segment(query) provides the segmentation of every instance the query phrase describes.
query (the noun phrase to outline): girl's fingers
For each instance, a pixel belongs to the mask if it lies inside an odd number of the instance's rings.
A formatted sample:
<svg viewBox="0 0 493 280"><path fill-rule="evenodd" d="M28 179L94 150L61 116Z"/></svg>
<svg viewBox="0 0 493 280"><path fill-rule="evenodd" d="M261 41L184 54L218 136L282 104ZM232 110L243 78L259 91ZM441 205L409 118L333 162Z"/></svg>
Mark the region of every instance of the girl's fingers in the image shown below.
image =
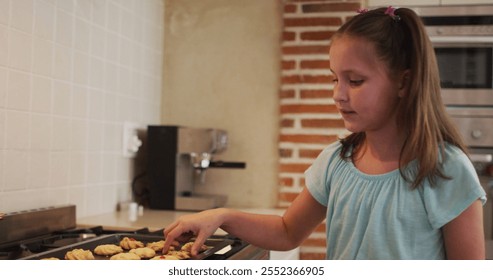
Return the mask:
<svg viewBox="0 0 493 280"><path fill-rule="evenodd" d="M198 233L200 234L197 236L191 249L191 252L192 256L196 256L200 250L200 249L205 242L208 237L207 235Z"/></svg>

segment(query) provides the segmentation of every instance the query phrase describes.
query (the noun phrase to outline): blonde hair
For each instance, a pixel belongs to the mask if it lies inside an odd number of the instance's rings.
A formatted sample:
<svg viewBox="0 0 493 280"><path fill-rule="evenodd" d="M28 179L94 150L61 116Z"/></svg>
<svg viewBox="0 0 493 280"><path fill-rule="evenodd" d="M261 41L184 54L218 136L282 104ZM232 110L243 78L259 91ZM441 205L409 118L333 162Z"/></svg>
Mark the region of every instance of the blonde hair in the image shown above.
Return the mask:
<svg viewBox="0 0 493 280"><path fill-rule="evenodd" d="M374 45L378 56L387 66L390 75L397 75L409 69L409 92L401 98L397 110L397 126L403 130L407 138L400 153L399 168L402 176L412 183L411 188L417 188L427 178L433 186L438 178L450 179L441 168L441 163L444 158L444 148L446 142L456 146L466 153L466 147L458 131L453 124L447 113L441 97L439 73L434 51L421 19L413 10L406 8L395 9L395 17L385 13L386 7L365 12L355 16L345 23L333 36L332 41L343 35L352 36L365 39ZM360 148L365 138L364 132L353 133L341 140L343 145L341 156L352 160L355 153ZM404 166L416 159L418 164L414 172L412 181L404 171Z"/></svg>

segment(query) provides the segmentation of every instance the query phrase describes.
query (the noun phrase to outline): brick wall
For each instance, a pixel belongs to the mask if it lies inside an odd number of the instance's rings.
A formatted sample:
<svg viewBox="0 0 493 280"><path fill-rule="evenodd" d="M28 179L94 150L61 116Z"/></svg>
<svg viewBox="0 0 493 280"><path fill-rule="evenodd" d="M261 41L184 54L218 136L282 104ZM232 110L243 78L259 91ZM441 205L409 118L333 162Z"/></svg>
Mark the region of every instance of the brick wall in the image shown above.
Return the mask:
<svg viewBox="0 0 493 280"><path fill-rule="evenodd" d="M280 100L280 111L281 127L279 139L280 162L279 185L279 207L287 207L304 187L304 172L324 147L346 134L343 123L337 111L332 98L332 82L333 78L329 69L329 58L328 53L330 42L329 38L338 27L360 7L360 0L347 1L323 0L284 0L282 51L282 58ZM301 248L301 259L325 259L325 225L321 224L316 230L303 244Z"/></svg>

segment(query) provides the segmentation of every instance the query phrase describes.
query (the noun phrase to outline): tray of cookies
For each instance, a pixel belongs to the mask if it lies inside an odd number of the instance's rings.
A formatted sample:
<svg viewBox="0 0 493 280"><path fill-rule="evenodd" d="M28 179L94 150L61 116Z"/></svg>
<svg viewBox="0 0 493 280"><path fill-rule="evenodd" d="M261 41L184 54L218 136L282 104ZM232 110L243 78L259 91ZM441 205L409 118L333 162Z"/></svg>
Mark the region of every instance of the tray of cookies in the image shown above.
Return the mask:
<svg viewBox="0 0 493 280"><path fill-rule="evenodd" d="M112 234L99 236L89 240L61 247L44 252L28 256L22 259L37 260L198 260L205 259L213 254L229 245L233 244L234 240L209 238L202 247L199 254L195 256L191 256L190 251L193 243L193 239L189 242L183 243L178 246L172 248L164 255L162 251L164 240L162 236L157 236L141 234Z"/></svg>

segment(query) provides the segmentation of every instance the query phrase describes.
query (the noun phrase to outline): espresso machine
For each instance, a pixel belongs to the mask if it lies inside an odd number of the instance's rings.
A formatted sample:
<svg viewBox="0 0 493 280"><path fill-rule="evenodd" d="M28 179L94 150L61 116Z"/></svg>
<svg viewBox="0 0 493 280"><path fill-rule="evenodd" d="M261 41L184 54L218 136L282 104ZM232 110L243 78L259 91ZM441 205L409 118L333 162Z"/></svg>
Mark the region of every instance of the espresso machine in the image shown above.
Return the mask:
<svg viewBox="0 0 493 280"><path fill-rule="evenodd" d="M246 164L242 162L233 162L215 161L212 157L226 150L228 143L228 136L226 131L218 129L204 128L197 128L163 125L150 125L147 129L148 158L147 167L148 176L149 208L154 209L181 210L202 210L220 207L226 205L227 197L223 195L199 194L194 189L206 180L206 173L209 168L245 168Z"/></svg>

